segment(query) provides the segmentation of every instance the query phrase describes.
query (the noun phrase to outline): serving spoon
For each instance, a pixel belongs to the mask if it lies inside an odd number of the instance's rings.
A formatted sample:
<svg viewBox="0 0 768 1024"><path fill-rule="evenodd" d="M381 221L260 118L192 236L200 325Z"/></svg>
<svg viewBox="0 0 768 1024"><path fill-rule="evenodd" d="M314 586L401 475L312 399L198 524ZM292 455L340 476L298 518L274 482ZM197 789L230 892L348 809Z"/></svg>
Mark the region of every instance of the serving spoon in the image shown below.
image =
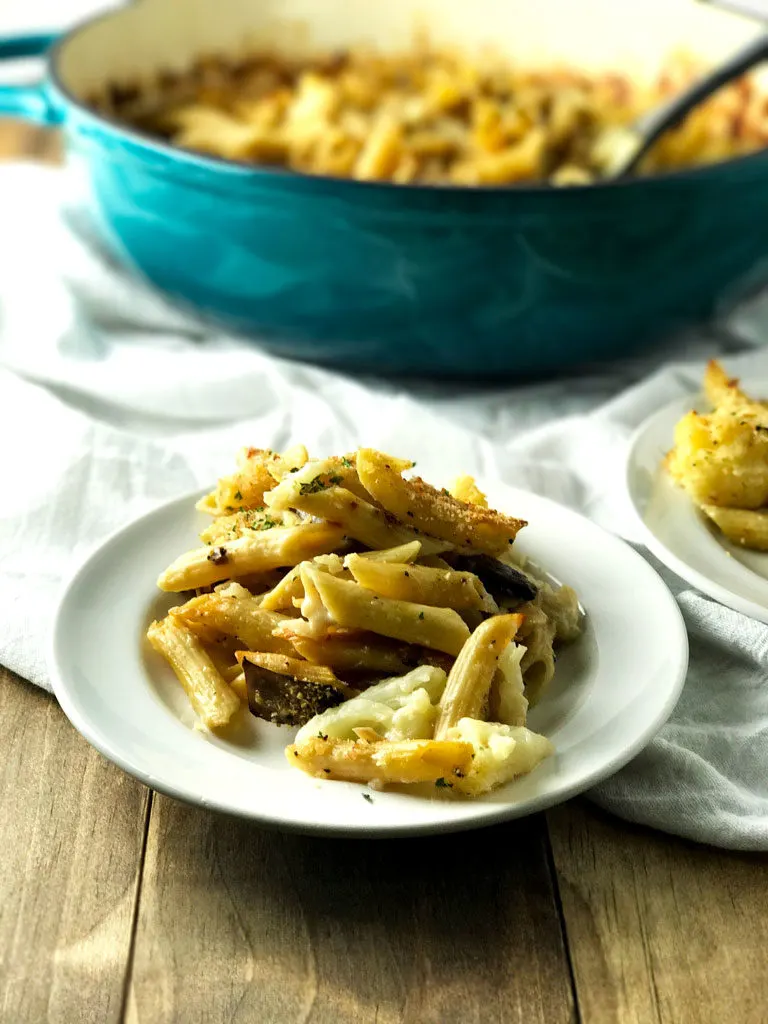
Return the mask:
<svg viewBox="0 0 768 1024"><path fill-rule="evenodd" d="M608 129L597 143L595 157L602 170L602 179L620 179L632 173L638 164L661 135L681 122L689 112L723 86L768 58L768 34L752 40L720 65L710 71L679 95L640 117L631 125Z"/></svg>

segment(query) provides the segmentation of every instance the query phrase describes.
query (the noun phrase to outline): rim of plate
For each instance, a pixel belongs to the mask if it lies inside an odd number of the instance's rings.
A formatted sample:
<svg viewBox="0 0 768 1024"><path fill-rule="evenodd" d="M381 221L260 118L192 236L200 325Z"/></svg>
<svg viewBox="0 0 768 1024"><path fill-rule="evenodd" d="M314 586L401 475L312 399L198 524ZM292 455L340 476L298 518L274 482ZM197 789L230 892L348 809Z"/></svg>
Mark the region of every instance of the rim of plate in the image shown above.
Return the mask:
<svg viewBox="0 0 768 1024"><path fill-rule="evenodd" d="M726 586L717 582L692 566L667 546L654 532L646 522L632 483L632 476L638 449L643 440L659 421L663 421L676 411L678 415L681 406L690 402L692 408L702 396L698 391L670 402L645 419L635 430L631 436L625 465L624 484L635 519L643 534L644 543L656 557L679 576L722 604L759 621L768 623L768 605L762 605L737 593Z"/></svg>
<svg viewBox="0 0 768 1024"><path fill-rule="evenodd" d="M610 547L619 548L658 589L657 600L666 603L670 628L677 633L676 658L665 699L644 729L622 751L595 767L578 774L567 784L553 792L540 793L518 803L510 801L492 809L480 801L468 804L475 808L475 814L462 818L394 824L371 821L352 826L334 824L299 816L287 817L233 805L226 800L202 798L199 793L149 772L121 751L119 743L90 722L84 709L70 695L67 684L59 670L59 633L69 597L92 562L106 548L147 519L174 505L182 506L194 502L209 490L199 488L178 497L159 503L112 532L89 550L66 581L60 592L47 649L47 662L54 694L68 719L89 744L114 764L152 790L194 806L252 821L260 827L292 833L341 838L372 839L401 838L450 833L487 827L535 813L564 802L616 773L642 751L670 716L678 701L687 675L689 648L687 632L681 612L670 590L652 566L628 544L579 513L551 499L498 481L507 492L525 494L557 514L578 520Z"/></svg>

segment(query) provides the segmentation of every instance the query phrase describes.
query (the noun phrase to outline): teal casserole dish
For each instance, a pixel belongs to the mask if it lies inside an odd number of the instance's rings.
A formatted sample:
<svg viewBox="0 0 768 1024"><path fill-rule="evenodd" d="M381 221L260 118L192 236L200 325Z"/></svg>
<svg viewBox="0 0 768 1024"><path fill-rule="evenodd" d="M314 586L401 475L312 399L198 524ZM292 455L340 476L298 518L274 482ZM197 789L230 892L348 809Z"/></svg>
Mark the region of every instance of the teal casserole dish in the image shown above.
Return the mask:
<svg viewBox="0 0 768 1024"><path fill-rule="evenodd" d="M684 0L648 0L629 30L625 5L606 0L575 5L569 0L474 0L323 0L141 0L81 25L59 39L36 35L0 41L0 57L45 55L46 75L38 85L0 87L0 112L63 127L69 164L86 182L92 215L115 256L174 301L278 354L357 371L448 377L518 378L552 374L576 366L626 355L674 330L707 319L719 304L760 278L768 249L768 153L764 151L704 168L644 179L563 189L545 186L445 187L370 183L310 176L268 167L260 168L186 152L95 113L85 100L111 81L147 78L164 69L181 70L202 53L267 49L291 56L367 43L404 50L415 27L427 26L433 43L470 49L507 39L511 58L639 68L640 75L680 40L710 59L724 55L756 30L747 24Z"/></svg>

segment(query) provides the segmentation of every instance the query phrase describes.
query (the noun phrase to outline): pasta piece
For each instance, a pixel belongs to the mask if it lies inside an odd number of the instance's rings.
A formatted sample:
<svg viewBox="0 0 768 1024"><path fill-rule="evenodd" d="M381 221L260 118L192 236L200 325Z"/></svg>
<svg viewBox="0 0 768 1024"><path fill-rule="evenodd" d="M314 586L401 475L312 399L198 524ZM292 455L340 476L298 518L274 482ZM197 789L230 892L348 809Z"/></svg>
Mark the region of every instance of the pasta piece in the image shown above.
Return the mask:
<svg viewBox="0 0 768 1024"><path fill-rule="evenodd" d="M203 587L234 577L292 565L343 546L344 532L339 527L326 523L309 523L295 527L278 528L246 536L217 547L195 549L182 555L161 574L157 584L161 590L175 592Z"/></svg>
<svg viewBox="0 0 768 1024"><path fill-rule="evenodd" d="M506 725L463 718L448 733L448 739L471 744L474 756L470 761L468 769L454 774L449 782L454 790L473 796L478 796L507 782L518 776L528 774L544 759L554 753L554 748L548 739L523 727L511 727Z"/></svg>
<svg viewBox="0 0 768 1024"><path fill-rule="evenodd" d="M712 505L702 505L702 510L733 543L755 550L768 551L768 510L748 510L720 507Z"/></svg>
<svg viewBox="0 0 768 1024"><path fill-rule="evenodd" d="M171 618L167 618L159 622L153 622L146 633L152 647L167 660L182 685L196 714L203 724L212 729L225 726L240 707L240 702L236 694L217 670L199 639Z"/></svg>
<svg viewBox="0 0 768 1024"><path fill-rule="evenodd" d="M372 561L355 554L347 555L344 563L358 583L384 597L426 605L458 609L475 609L493 614L498 612L498 607L479 579L473 573L401 563Z"/></svg>
<svg viewBox="0 0 768 1024"><path fill-rule="evenodd" d="M320 597L333 620L339 625L354 629L366 630L410 643L415 643L454 655L458 654L469 635L469 630L459 615L451 609L436 608L378 597L359 585L309 569Z"/></svg>
<svg viewBox="0 0 768 1024"><path fill-rule="evenodd" d="M257 509L264 504L264 494L273 488L275 480L280 478L285 472L302 467L308 458L305 446L297 446L282 455L268 449L244 448L238 453L237 460L238 469L234 475L220 479L214 492L201 499L197 506L201 510L217 515L231 514L241 509Z"/></svg>
<svg viewBox="0 0 768 1024"><path fill-rule="evenodd" d="M329 636L320 640L297 636L291 639L297 653L307 660L316 664L326 665L341 673L353 672L398 674L406 672L422 661L428 653L425 649L405 644L395 644L374 634L351 636Z"/></svg>
<svg viewBox="0 0 768 1024"><path fill-rule="evenodd" d="M460 501L451 496L447 490L439 491L419 478L408 480L404 479L392 458L371 449L360 449L357 455L357 469L361 482L379 503L402 522L409 522L420 531L447 541L458 547L468 547L494 555L505 550L525 523L497 512ZM423 554L440 553L424 548Z"/></svg>
<svg viewBox="0 0 768 1024"><path fill-rule="evenodd" d="M473 477L468 475L463 475L458 477L450 489L451 495L460 501L478 506L484 508L488 508L488 504L486 496L479 490Z"/></svg>
<svg viewBox="0 0 768 1024"><path fill-rule="evenodd" d="M413 563L420 557L422 545L419 540L414 541L385 549L359 552L358 557L375 562Z"/></svg>
<svg viewBox="0 0 768 1024"><path fill-rule="evenodd" d="M294 653L288 642L273 635L274 630L285 617L276 613L265 610L260 606L260 600L241 587L237 588L243 593L222 591L201 595L171 610L170 615L196 633L205 636L220 634L238 638L244 646L254 650L287 654Z"/></svg>
<svg viewBox="0 0 768 1024"><path fill-rule="evenodd" d="M233 514L217 516L210 525L203 530L199 535L202 542L210 545L236 539L253 531L257 532L270 529L277 526L290 525L296 525L286 523L282 515L278 516L264 507L255 509L243 510Z"/></svg>
<svg viewBox="0 0 768 1024"><path fill-rule="evenodd" d="M271 477L278 482L286 475L299 469L308 463L309 457L306 447L302 444L298 444L282 453L275 453L266 463L266 467Z"/></svg>
<svg viewBox="0 0 768 1024"><path fill-rule="evenodd" d="M338 686L346 692L347 696L351 696L354 692L339 681L331 669L325 666L312 664L304 660L280 654L249 651L238 651L236 655L238 663L244 668L248 664L252 664L277 674L288 676L301 681L332 684Z"/></svg>
<svg viewBox="0 0 768 1024"><path fill-rule="evenodd" d="M499 659L497 670L494 675L489 696L489 719L509 726L522 726L526 724L528 702L524 694L524 684L521 667L521 662L526 652L526 647L515 643L510 643Z"/></svg>
<svg viewBox="0 0 768 1024"><path fill-rule="evenodd" d="M285 749L289 763L316 777L343 779L351 781L402 784L428 782L468 771L471 762L472 746L468 743L457 741L412 740L371 742L363 740L334 741L316 737L299 746L293 744Z"/></svg>
<svg viewBox="0 0 768 1024"><path fill-rule="evenodd" d="M301 574L304 563L300 563L280 580L273 589L261 596L261 607L270 610L277 610L290 607L297 599L300 603L304 596L304 590L301 578ZM329 572L333 575L345 575L343 559L335 554L317 556L311 562L322 570Z"/></svg>
<svg viewBox="0 0 768 1024"><path fill-rule="evenodd" d="M438 555L430 555L418 558L418 564L433 568L437 568L446 570L454 568L444 558Z"/></svg>
<svg viewBox="0 0 768 1024"><path fill-rule="evenodd" d="M301 568L304 563L300 563L283 576L281 580L269 591L260 597L260 606L266 610L277 611L292 607L294 600L303 598L303 587L301 581Z"/></svg>
<svg viewBox="0 0 768 1024"><path fill-rule="evenodd" d="M531 708L538 702L553 678L555 670L555 656L553 646L556 628L555 624L543 611L540 604L541 599L539 595L535 600L519 607L523 617L523 622L518 634L518 640L527 648L521 662L521 669L525 686L525 695Z"/></svg>
<svg viewBox="0 0 768 1024"><path fill-rule="evenodd" d="M577 595L571 587L563 585L555 587L545 582L538 584L539 592L539 603L544 613L555 626L555 638L560 641L569 642L574 640L580 635L582 628L582 614Z"/></svg>
<svg viewBox="0 0 768 1024"><path fill-rule="evenodd" d="M413 529L398 523L393 517L347 489L334 483L338 474L310 477L317 468L311 463L305 473L292 474L266 496L265 500L270 508L278 512L295 509L315 517L339 524L347 535L374 549L383 549L420 541L422 554L435 554L450 549L451 543L419 534ZM308 480L302 480L302 476L310 476Z"/></svg>
<svg viewBox="0 0 768 1024"><path fill-rule="evenodd" d="M248 699L247 686L244 672L240 670L229 680L229 684L233 691L237 695L241 702L246 703Z"/></svg>
<svg viewBox="0 0 768 1024"><path fill-rule="evenodd" d="M440 703L440 712L435 730L435 739L444 739L449 729L456 725L461 718L480 718L501 656L515 636L523 621L521 615L498 615L488 619L475 630L463 646L449 674L448 681Z"/></svg>

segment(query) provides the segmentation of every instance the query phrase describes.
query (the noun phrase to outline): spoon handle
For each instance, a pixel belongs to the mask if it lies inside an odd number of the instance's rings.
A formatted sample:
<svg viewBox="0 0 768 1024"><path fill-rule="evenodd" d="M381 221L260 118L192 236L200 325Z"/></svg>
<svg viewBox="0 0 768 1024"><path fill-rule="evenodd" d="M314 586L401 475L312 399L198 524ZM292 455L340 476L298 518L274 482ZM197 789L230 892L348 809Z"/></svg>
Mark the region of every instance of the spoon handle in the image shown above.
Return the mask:
<svg viewBox="0 0 768 1024"><path fill-rule="evenodd" d="M636 137L642 140L615 176L622 177L632 172L640 160L663 133L677 125L696 106L726 84L768 58L768 33L752 40L728 59L671 100L638 119L633 127Z"/></svg>

